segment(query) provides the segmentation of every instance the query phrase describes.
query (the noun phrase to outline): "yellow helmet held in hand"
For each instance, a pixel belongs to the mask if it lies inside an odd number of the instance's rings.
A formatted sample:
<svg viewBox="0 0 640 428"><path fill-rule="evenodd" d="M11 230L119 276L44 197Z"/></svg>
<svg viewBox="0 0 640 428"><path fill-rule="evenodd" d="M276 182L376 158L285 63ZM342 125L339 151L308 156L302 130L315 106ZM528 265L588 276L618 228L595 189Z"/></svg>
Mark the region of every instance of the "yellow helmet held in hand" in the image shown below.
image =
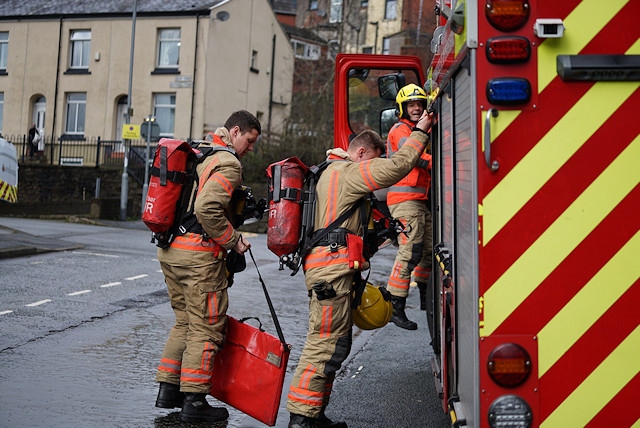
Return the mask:
<svg viewBox="0 0 640 428"><path fill-rule="evenodd" d="M393 308L389 298L385 295L389 293L384 289L380 287L374 287L371 283L366 283L365 288L362 294L360 303L358 307L352 310L353 323L358 327L364 330L371 330L380 328L387 324L392 316Z"/></svg>
<svg viewBox="0 0 640 428"><path fill-rule="evenodd" d="M398 113L398 117L402 118L404 113L403 109L405 103L412 101L422 101L425 108L427 107L428 99L426 94L424 90L419 86L415 84L408 84L400 89L397 94L396 99Z"/></svg>

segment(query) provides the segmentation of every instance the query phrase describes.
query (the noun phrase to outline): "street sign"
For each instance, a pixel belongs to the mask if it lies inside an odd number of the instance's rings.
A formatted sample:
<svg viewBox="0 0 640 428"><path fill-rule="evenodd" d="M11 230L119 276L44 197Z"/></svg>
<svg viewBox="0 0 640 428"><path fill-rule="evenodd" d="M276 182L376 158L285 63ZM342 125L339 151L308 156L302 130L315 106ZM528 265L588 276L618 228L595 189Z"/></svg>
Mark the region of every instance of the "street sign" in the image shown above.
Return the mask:
<svg viewBox="0 0 640 428"><path fill-rule="evenodd" d="M128 124L124 124L122 130L122 138L124 139L128 139L135 140L140 139L141 134L140 131L140 126L138 125Z"/></svg>
<svg viewBox="0 0 640 428"><path fill-rule="evenodd" d="M160 127L158 123L154 121L150 122L143 122L139 127L142 138L148 141L155 142L159 142ZM151 138L148 137L150 127Z"/></svg>

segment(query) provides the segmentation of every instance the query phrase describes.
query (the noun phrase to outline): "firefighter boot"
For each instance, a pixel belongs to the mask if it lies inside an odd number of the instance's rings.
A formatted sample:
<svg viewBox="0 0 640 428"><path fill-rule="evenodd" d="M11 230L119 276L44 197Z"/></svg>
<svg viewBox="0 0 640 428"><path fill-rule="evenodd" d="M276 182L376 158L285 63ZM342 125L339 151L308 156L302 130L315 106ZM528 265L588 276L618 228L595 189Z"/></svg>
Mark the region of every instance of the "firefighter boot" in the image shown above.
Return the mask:
<svg viewBox="0 0 640 428"><path fill-rule="evenodd" d="M422 310L426 310L427 308L427 283L423 282L417 282L417 286L419 290L420 298L420 309Z"/></svg>
<svg viewBox="0 0 640 428"><path fill-rule="evenodd" d="M290 421L287 428L319 428L318 420L313 418L297 414L291 413L290 416Z"/></svg>
<svg viewBox="0 0 640 428"><path fill-rule="evenodd" d="M178 408L182 407L184 398L184 393L180 392L180 387L181 386L164 382L160 382L158 394L155 406L161 408Z"/></svg>
<svg viewBox="0 0 640 428"><path fill-rule="evenodd" d="M416 330L418 325L414 322L408 319L405 313L406 297L391 296L391 300L393 308L393 313L390 321L397 325L398 327L409 330Z"/></svg>
<svg viewBox="0 0 640 428"><path fill-rule="evenodd" d="M346 423L341 421L339 422L334 422L332 421L326 416L325 411L325 407L323 407L319 416L316 423L319 428L348 428Z"/></svg>
<svg viewBox="0 0 640 428"><path fill-rule="evenodd" d="M229 416L227 409L222 407L211 407L207 401L205 393L185 393L185 397L180 416L180 420L184 422L192 422L205 421L218 422L227 420Z"/></svg>

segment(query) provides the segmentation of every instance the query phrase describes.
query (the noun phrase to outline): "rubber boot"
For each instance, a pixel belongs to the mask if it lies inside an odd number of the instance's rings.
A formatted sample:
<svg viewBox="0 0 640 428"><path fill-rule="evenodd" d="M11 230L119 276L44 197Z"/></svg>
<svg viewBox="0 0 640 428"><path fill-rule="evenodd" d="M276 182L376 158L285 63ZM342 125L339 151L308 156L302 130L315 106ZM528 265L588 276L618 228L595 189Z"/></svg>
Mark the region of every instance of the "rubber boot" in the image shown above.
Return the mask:
<svg viewBox="0 0 640 428"><path fill-rule="evenodd" d="M319 428L318 420L313 418L297 414L291 413L290 416L290 420L287 428Z"/></svg>
<svg viewBox="0 0 640 428"><path fill-rule="evenodd" d="M346 422L338 421L340 422L334 422L329 419L326 415L325 412L325 408L323 407L319 416L317 420L317 426L320 428L348 428Z"/></svg>
<svg viewBox="0 0 640 428"><path fill-rule="evenodd" d="M393 308L393 313L390 321L397 325L398 327L409 330L416 330L418 325L414 322L408 319L405 313L406 297L391 296L391 300Z"/></svg>
<svg viewBox="0 0 640 428"><path fill-rule="evenodd" d="M180 392L180 387L181 386L164 382L160 382L158 394L155 406L161 408L181 408L183 404L184 398L184 393Z"/></svg>
<svg viewBox="0 0 640 428"><path fill-rule="evenodd" d="M227 409L222 407L211 407L207 401L205 393L185 393L185 397L180 416L180 420L184 422L194 422L205 421L218 422L227 420L229 416Z"/></svg>
<svg viewBox="0 0 640 428"><path fill-rule="evenodd" d="M427 283L423 282L419 282L418 281L417 286L419 290L420 298L420 309L422 310L426 310L427 308Z"/></svg>

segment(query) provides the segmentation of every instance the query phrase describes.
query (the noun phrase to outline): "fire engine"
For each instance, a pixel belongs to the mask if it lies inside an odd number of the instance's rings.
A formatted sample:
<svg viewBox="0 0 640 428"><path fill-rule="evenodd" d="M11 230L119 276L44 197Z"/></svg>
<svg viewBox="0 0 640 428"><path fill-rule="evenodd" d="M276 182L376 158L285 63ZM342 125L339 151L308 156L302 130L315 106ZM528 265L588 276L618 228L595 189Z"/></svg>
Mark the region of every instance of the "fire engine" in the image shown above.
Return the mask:
<svg viewBox="0 0 640 428"><path fill-rule="evenodd" d="M385 55L339 55L336 60L335 146L346 147L350 135L367 126L384 136L395 119L394 100L398 88L407 83L423 84L439 117L432 135L432 202L434 255L433 294L427 313L435 356L432 365L436 387L453 426L484 427L640 427L640 411L635 403L640 395L640 195L640 31L640 0L466 0L436 0L438 24L430 47L434 57L425 75L417 57Z"/></svg>

